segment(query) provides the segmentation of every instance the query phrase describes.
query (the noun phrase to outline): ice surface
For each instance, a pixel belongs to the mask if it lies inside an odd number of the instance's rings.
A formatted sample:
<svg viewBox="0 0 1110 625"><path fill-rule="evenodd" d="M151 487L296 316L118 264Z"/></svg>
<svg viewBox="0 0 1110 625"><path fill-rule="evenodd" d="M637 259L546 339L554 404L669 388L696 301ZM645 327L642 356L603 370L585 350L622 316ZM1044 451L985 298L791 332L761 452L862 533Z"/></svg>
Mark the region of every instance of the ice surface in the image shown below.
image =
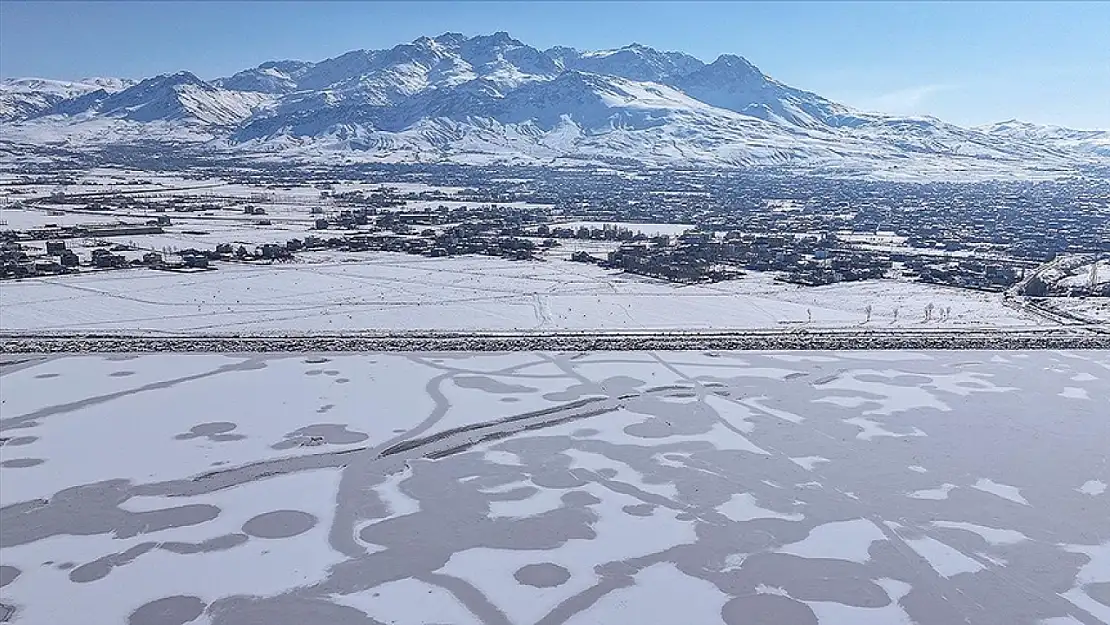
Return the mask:
<svg viewBox="0 0 1110 625"><path fill-rule="evenodd" d="M831 625L958 621L1036 623L1077 611L1108 621L1110 510L1104 460L1110 425L1096 407L1107 400L1110 358L1103 352L960 352L464 354L147 355L39 357L0 372L0 582L17 624L125 623L136 610L200 609L199 624L341 622L359 618L435 623L640 622L730 623L736 615ZM1083 388L1090 398L1059 413L1061 388ZM827 388L838 379L871 385L868 390ZM860 406L819 400L847 395L867 398ZM928 435L857 437L868 429L902 435L920 430ZM884 401L897 411L863 415ZM1021 584L997 584L1000 574Z"/></svg>
<svg viewBox="0 0 1110 625"><path fill-rule="evenodd" d="M912 586L902 581L887 578L874 580L889 596L890 603L881 607L865 607L851 606L836 602L813 601L807 602L812 609L819 623L842 623L854 625L914 625L914 621L898 602L912 590Z"/></svg>
<svg viewBox="0 0 1110 625"><path fill-rule="evenodd" d="M411 578L382 584L376 587L373 593L367 592L332 595L331 600L339 604L353 607L383 623L450 623L460 625L480 625L481 621L467 611L466 607L448 591L441 587Z"/></svg>
<svg viewBox="0 0 1110 625"><path fill-rule="evenodd" d="M720 621L722 607L728 598L710 583L686 575L672 565L661 563L642 570L635 577L635 585L611 593L591 608L575 616L567 625L608 625L615 622L644 623L711 623ZM672 597L683 597L682 601L674 601Z"/></svg>

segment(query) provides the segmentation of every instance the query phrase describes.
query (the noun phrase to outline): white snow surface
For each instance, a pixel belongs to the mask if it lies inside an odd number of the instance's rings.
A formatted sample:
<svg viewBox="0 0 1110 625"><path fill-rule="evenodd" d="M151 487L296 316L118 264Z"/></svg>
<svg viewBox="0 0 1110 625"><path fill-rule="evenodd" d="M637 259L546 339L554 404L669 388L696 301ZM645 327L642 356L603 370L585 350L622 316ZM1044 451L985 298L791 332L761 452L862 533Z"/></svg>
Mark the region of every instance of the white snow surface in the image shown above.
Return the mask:
<svg viewBox="0 0 1110 625"><path fill-rule="evenodd" d="M576 330L631 329L696 329L846 327L881 328L1031 327L1046 323L1038 317L1004 306L1000 295L948 289L917 283L884 281L810 288L774 282L769 275L752 274L740 280L708 285L681 286L562 260L522 263L487 257L428 258L394 253L327 254L314 252L298 255L298 263L250 266L220 263L214 272L179 274L141 269L3 282L0 287L4 308L0 329L7 331L115 330L152 332L260 332L388 329L467 330L561 329ZM234 241L271 240L279 230L258 230L239 224L226 232L209 236L155 235L128 239L149 249L180 248L235 237ZM952 310L947 319L925 321L920 311L929 303ZM869 304L873 309L870 322L864 324ZM300 236L292 229L285 236Z"/></svg>

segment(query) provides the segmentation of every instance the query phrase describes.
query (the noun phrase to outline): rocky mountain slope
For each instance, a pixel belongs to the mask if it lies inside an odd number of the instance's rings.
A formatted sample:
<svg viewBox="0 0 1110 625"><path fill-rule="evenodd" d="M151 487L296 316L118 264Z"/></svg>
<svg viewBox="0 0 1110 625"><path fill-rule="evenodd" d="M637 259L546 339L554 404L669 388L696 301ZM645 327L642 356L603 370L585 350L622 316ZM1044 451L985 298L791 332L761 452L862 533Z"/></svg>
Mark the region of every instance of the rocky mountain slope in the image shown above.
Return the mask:
<svg viewBox="0 0 1110 625"><path fill-rule="evenodd" d="M903 117L858 111L772 79L743 58L726 54L708 64L680 52L662 52L637 44L606 51L580 51L562 46L541 51L502 33L472 37L452 33L420 39L385 50L358 50L318 62L275 60L208 82L184 71L137 82L101 79L77 83L28 79L0 82L0 119L6 128L0 141L16 145L60 144L72 149L154 140L198 150L264 153L299 159L355 158L365 160L479 163L641 162L649 165L719 167L774 165L840 173L878 174L898 171L951 177L963 175L1061 175L1110 160L1106 131L1079 131L1011 122L967 129L927 117Z"/></svg>

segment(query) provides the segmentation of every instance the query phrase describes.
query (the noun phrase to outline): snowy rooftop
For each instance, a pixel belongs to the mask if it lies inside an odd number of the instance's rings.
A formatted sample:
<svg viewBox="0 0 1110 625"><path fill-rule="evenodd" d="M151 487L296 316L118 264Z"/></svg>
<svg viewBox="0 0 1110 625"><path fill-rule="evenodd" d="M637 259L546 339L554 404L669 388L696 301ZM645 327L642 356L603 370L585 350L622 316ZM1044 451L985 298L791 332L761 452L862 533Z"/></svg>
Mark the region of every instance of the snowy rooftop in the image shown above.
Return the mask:
<svg viewBox="0 0 1110 625"><path fill-rule="evenodd" d="M28 625L196 623L226 625L437 623L703 624L1110 623L1110 468L1106 463L1109 352L890 352L397 354L256 356L193 355L91 356L8 360L0 369L0 619Z"/></svg>

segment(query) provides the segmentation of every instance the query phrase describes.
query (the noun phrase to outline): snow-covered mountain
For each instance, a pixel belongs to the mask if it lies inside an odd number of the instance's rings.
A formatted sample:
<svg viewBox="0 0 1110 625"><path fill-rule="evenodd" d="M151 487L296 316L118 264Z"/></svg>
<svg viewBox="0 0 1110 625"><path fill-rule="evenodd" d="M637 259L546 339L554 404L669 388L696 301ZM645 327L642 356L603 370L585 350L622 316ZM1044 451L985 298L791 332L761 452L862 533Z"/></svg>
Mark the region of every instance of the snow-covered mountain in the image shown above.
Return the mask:
<svg viewBox="0 0 1110 625"><path fill-rule="evenodd" d="M704 65L700 60L680 52L660 52L648 47L634 43L619 49L611 50L581 52L572 48L556 47L550 49L545 53L559 63L563 68L607 75L618 76L632 80L665 83L696 71Z"/></svg>
<svg viewBox="0 0 1110 625"><path fill-rule="evenodd" d="M36 78L20 78L0 81L0 122L8 122L26 119L39 115L59 102L100 90L110 93L124 89L134 84L133 80L117 78L88 78L77 82L52 80Z"/></svg>
<svg viewBox="0 0 1110 625"><path fill-rule="evenodd" d="M201 80L191 73L185 71L146 79L136 84L115 92L100 89L58 102L40 114L45 117L105 117L143 123L180 121L215 126L233 126L251 116L261 105L271 100L267 95L254 92L232 91L220 88Z"/></svg>
<svg viewBox="0 0 1110 625"><path fill-rule="evenodd" d="M1014 120L1006 121L980 127L975 129L992 136L1050 145L1059 149L1086 152L1110 157L1110 130L1077 130L1055 126L1040 125Z"/></svg>
<svg viewBox="0 0 1110 625"><path fill-rule="evenodd" d="M1070 130L1009 122L981 128L964 128L926 117L912 118L861 112L775 80L741 57L726 54L708 64L681 52L661 52L639 44L592 53L559 46L542 52L502 32L474 37L454 33L425 37L385 50L358 50L318 62L272 61L207 83L187 71L150 78L135 84L106 80L75 83L26 79L0 84L0 107L9 141L19 144L60 143L74 150L90 144L162 141L192 144L192 149L279 153L304 158L354 157L368 160L533 163L623 159L658 165L721 167L760 165L794 166L833 172L973 172L1007 177L1018 171L1050 175L1071 172L1086 164L1107 164L1107 132Z"/></svg>

